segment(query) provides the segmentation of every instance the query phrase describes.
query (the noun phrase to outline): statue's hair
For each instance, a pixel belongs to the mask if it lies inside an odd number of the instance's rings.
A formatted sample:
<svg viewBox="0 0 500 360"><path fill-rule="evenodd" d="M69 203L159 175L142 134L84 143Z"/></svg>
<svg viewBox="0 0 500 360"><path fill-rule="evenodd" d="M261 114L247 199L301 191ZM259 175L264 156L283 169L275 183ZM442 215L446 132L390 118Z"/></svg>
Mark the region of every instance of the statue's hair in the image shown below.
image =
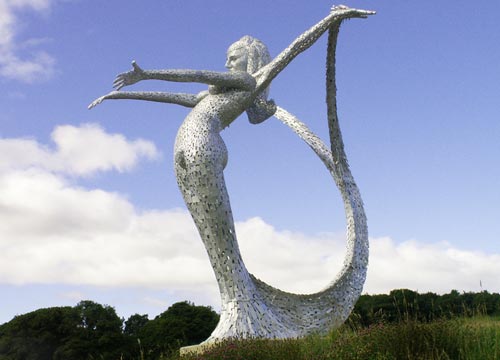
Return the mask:
<svg viewBox="0 0 500 360"><path fill-rule="evenodd" d="M261 41L251 36L246 35L231 45L229 49L244 48L248 51L248 57L247 72L251 74L255 73L259 69L269 63L271 59L269 52L266 45Z"/></svg>
<svg viewBox="0 0 500 360"><path fill-rule="evenodd" d="M267 46L261 41L251 36L246 35L234 43L229 47L228 51L239 48L245 48L247 52L248 59L246 71L251 74L255 73L257 71L261 68L266 65L271 61L271 57L268 50ZM269 89L265 89L260 97L267 98L268 92L269 94Z"/></svg>

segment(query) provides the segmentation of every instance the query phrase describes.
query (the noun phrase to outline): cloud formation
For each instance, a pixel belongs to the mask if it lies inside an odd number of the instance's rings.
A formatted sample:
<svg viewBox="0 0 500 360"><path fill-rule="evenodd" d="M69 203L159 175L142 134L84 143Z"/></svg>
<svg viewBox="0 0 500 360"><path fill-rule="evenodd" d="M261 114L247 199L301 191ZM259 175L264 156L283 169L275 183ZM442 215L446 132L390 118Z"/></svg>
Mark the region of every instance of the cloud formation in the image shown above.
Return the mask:
<svg viewBox="0 0 500 360"><path fill-rule="evenodd" d="M0 282L11 284L50 283L79 284L105 286L137 286L169 288L178 291L196 291L200 288L216 288L215 280L203 247L189 214L183 210L148 211L140 213L121 195L100 190L89 190L70 186L57 175L35 170L13 172L0 178L0 215L2 222L0 229ZM457 249L447 244L422 244L412 240L398 244L389 238L371 239L371 254L368 278L365 290L370 293L386 292L395 288L408 288L426 291L446 292L452 289L467 290L478 290L479 281L497 292L500 285L497 275L500 270L500 256L478 253ZM278 231L259 217L236 223L241 251L250 271L263 280L284 290L306 293L319 290L333 279L343 260L345 243L344 235L326 234L308 235L287 231Z"/></svg>
<svg viewBox="0 0 500 360"><path fill-rule="evenodd" d="M20 43L16 38L18 30L18 13L25 11L44 12L49 10L54 0L0 0L0 76L29 83L38 80L44 80L50 78L54 73L55 59L47 53L41 50L36 50L40 39L30 39Z"/></svg>
<svg viewBox="0 0 500 360"><path fill-rule="evenodd" d="M365 291L372 293L388 292L392 289L403 288L408 288L422 292L430 291L439 293L448 292L453 289L461 291L481 291L481 282L485 290L500 292L500 280L497 275L500 270L500 254L487 254L482 252L459 249L445 242L434 244L423 243L413 240L406 241L398 244L388 237L372 239L369 271Z"/></svg>
<svg viewBox="0 0 500 360"><path fill-rule="evenodd" d="M114 170L121 172L132 169L138 162L140 158L154 159L158 157L159 153L154 144L148 141L140 139L132 141L127 140L123 135L106 133L102 128L95 124L85 124L78 127L67 125L59 126L51 133L51 138L55 144L56 148L52 149L32 139L0 139L0 171L12 170L14 169L21 170L33 167L49 171L81 176L90 175L96 172Z"/></svg>
<svg viewBox="0 0 500 360"><path fill-rule="evenodd" d="M78 187L64 178L66 174L86 175L96 171L129 169L139 158L157 154L154 145L144 140L131 141L118 134L108 134L96 126L87 125L82 127L60 126L51 134L57 148L53 150L33 140L0 139L0 284L56 284L165 289L193 298L201 292L212 294L212 305L218 306L216 283L206 254L190 216L185 210L173 209L140 211L121 194L101 190ZM500 255L462 250L445 243L427 244L413 240L397 243L388 237L370 239L371 251L369 270L365 291L369 293L384 293L396 288L408 288L420 291L448 292L452 289L463 291L478 291L480 280L486 290L500 291ZM345 236L341 234L305 234L277 229L260 218L256 217L236 223L241 252L250 271L263 280L284 290L302 293L308 293L320 290L332 280L341 267L345 251ZM84 154L89 143L116 147L115 151L98 151L93 155Z"/></svg>

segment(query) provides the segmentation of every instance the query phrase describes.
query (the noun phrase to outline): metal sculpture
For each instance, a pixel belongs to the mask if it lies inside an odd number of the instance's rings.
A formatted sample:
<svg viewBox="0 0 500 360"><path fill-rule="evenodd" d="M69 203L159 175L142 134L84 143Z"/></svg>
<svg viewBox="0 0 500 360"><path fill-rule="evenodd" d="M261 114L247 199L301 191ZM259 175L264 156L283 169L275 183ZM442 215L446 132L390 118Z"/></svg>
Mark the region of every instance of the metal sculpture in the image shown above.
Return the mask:
<svg viewBox="0 0 500 360"><path fill-rule="evenodd" d="M183 70L143 70L134 61L132 70L118 75L114 83L116 90L94 101L89 108L109 99L134 99L178 104L193 108L180 127L176 138L174 156L177 182L206 249L220 289L222 304L220 321L210 337L202 344L210 344L218 340L231 337L294 338L317 332L324 332L343 323L348 316L360 294L365 280L368 261L368 238L366 220L360 195L348 166L336 113L335 56L336 42L341 21L350 18L365 18L375 12L335 5L326 17L301 35L272 61L263 42L249 36L244 37L228 48L226 66L230 72ZM324 290L312 295L291 294L274 288L257 279L248 272L240 254L228 195L225 184L223 172L227 162L227 149L219 133L244 112L248 114L251 123L260 123L273 115L291 128L315 151L332 175L343 199L347 222L347 251L343 268L335 280ZM270 83L296 56L307 49L328 29L329 35L327 58L327 97L331 150L299 120L267 98ZM197 94L186 94L155 92L130 92L118 91L123 87L148 79L209 84L208 90Z"/></svg>

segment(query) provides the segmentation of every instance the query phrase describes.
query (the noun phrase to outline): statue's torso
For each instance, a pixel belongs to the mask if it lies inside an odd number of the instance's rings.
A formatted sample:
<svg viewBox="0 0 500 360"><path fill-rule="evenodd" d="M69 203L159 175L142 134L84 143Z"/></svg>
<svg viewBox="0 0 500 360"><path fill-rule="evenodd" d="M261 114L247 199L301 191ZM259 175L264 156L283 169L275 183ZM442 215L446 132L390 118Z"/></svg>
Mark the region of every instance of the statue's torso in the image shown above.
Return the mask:
<svg viewBox="0 0 500 360"><path fill-rule="evenodd" d="M254 96L251 92L243 91L230 90L227 91L208 95L197 104L187 116L178 131L174 150L176 157L182 152L186 164L204 162L209 161L210 163L222 161L224 167L227 160L227 150L221 137L220 132L239 116L252 103Z"/></svg>

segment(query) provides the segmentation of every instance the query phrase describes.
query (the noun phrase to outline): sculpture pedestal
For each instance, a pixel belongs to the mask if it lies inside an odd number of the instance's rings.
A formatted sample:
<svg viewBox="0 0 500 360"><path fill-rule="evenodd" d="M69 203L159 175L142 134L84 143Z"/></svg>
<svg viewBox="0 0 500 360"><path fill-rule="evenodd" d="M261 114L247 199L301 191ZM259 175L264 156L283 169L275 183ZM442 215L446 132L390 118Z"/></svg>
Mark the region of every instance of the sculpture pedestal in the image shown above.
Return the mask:
<svg viewBox="0 0 500 360"><path fill-rule="evenodd" d="M218 343L215 342L212 342L208 343L202 343L195 345L188 346L182 347L180 349L180 354L181 356L191 354L200 354L208 350L212 347Z"/></svg>

